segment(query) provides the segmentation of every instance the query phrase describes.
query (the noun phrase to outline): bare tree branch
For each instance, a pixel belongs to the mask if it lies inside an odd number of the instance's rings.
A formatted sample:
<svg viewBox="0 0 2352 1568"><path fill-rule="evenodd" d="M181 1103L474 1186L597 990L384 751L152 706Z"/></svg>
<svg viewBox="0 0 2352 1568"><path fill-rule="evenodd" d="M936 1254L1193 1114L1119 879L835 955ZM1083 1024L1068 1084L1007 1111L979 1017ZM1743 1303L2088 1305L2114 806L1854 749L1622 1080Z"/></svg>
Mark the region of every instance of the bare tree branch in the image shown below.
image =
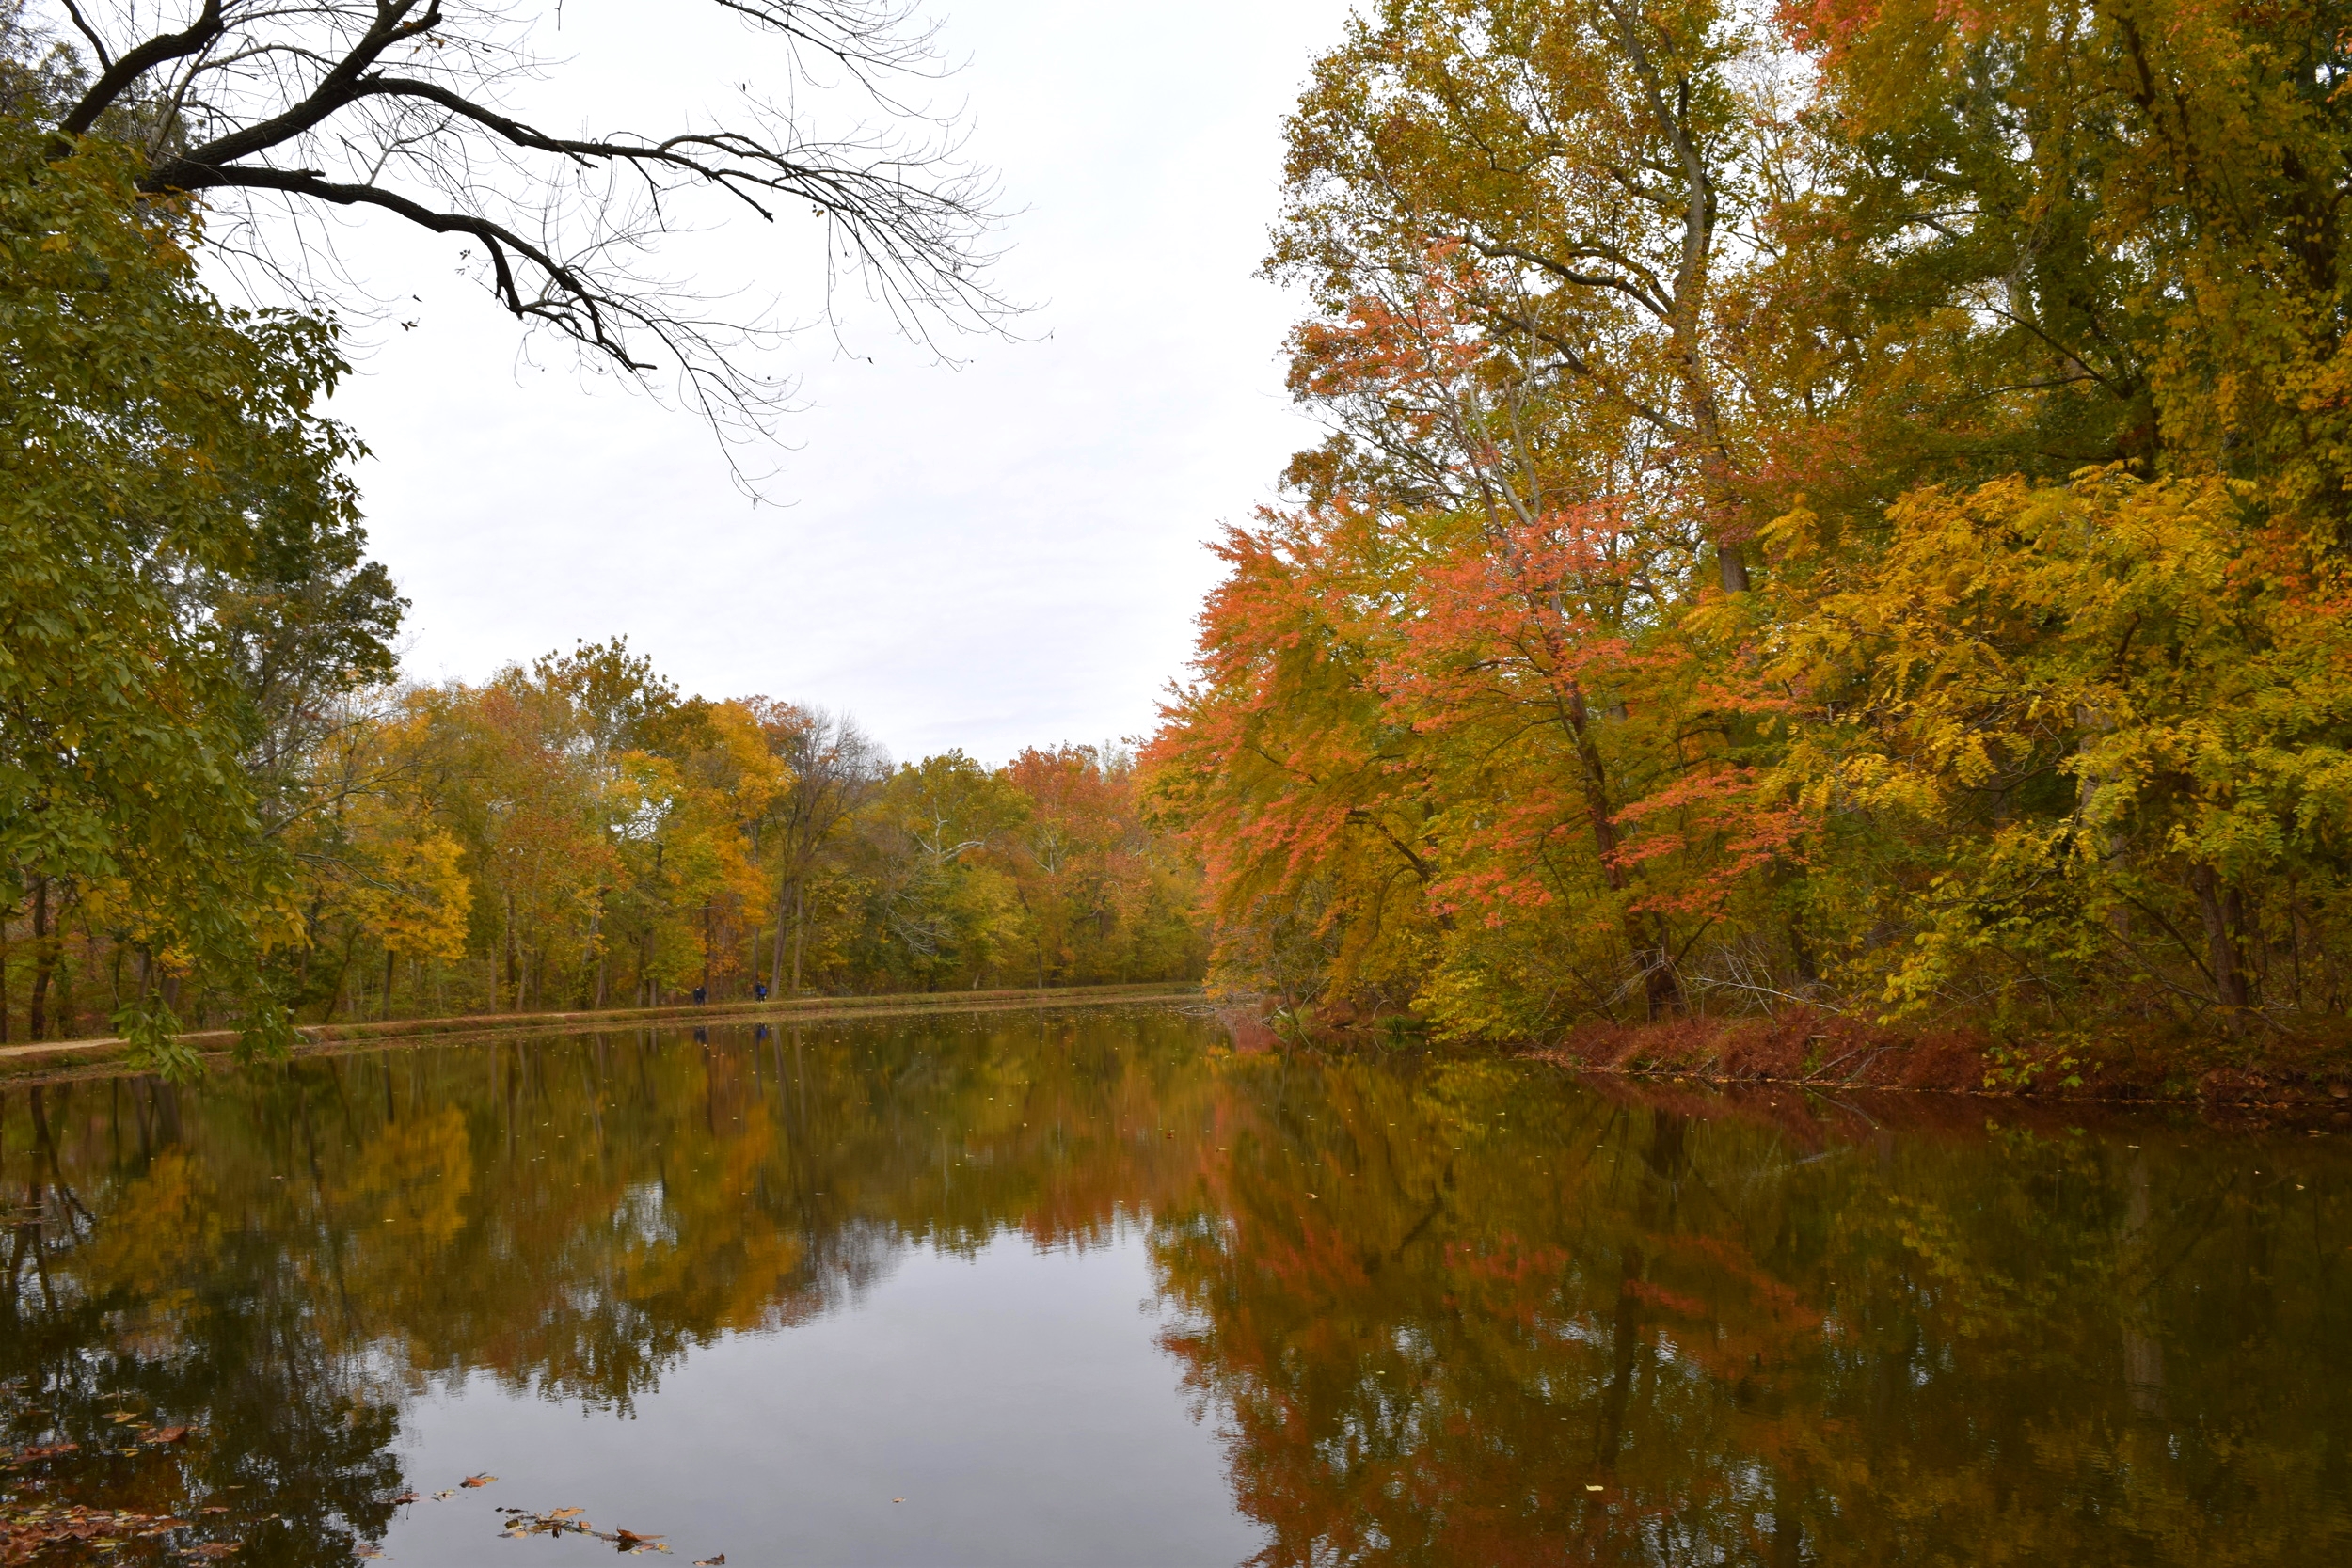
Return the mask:
<svg viewBox="0 0 2352 1568"><path fill-rule="evenodd" d="M790 388L752 363L789 329L768 310L647 269L660 242L744 213L774 225L805 206L825 245L824 318L833 322L839 283L858 277L898 331L938 354L954 334L1003 331L1019 310L989 278L996 191L962 156L960 124L904 95L945 75L933 26L916 21L914 0L707 0L771 51L769 60L725 58L740 100L736 115L652 136L626 127L564 135L514 112L515 93L552 72L530 47L551 8L545 0L205 0L183 29L158 30L143 0L51 0L87 44L101 70L54 127L67 141L96 133L135 144L148 159L143 189L197 196L215 214L215 243L308 293L351 275L330 236L304 214L370 209L481 246L481 280L506 311L693 409L729 444L771 434ZM817 119L848 105L848 129L825 135Z"/></svg>
<svg viewBox="0 0 2352 1568"><path fill-rule="evenodd" d="M198 54L220 37L223 27L222 0L207 0L203 10L195 22L181 33L155 36L108 64L103 44L76 9L71 7L74 23L89 39L104 66L103 72L57 127L64 135L77 138L89 131L100 116L145 75L162 65Z"/></svg>

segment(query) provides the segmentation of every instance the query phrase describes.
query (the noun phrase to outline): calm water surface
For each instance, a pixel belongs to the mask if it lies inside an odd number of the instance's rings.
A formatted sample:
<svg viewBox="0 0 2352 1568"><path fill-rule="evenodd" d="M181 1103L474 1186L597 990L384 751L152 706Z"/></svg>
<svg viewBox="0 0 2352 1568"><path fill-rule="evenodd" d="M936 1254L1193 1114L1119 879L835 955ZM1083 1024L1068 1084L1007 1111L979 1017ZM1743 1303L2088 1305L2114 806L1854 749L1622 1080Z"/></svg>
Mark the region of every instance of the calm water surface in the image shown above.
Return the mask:
<svg viewBox="0 0 2352 1568"><path fill-rule="evenodd" d="M1860 1104L1599 1085L1494 1061L1236 1056L1206 1022L1146 1010L564 1039L319 1059L180 1089L130 1079L1 1090L0 1452L72 1440L77 1452L0 1470L0 1496L174 1512L198 1523L167 1543L47 1550L39 1562L158 1561L202 1541L242 1543L234 1562L554 1563L613 1549L592 1539L501 1539L501 1509L579 1509L596 1528L661 1535L678 1563L987 1563L2326 1564L2352 1560L2352 1232L2345 1128L2218 1132L2179 1116L2074 1116L1931 1098ZM193 1429L173 1447L130 1441L140 1423Z"/></svg>

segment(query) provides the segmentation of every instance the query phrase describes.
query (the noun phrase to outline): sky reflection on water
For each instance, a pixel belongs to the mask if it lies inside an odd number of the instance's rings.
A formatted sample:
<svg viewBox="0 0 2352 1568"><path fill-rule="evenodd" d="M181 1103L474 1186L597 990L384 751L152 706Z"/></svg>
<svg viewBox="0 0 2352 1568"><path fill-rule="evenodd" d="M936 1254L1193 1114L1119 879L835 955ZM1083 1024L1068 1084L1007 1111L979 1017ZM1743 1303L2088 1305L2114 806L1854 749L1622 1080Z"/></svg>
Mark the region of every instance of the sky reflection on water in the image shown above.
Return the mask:
<svg viewBox="0 0 2352 1568"><path fill-rule="evenodd" d="M10 1447L70 1438L83 1450L0 1475L0 1491L179 1513L251 1564L350 1562L370 1543L408 1562L552 1560L596 1543L496 1540L497 1508L580 1507L597 1527L663 1534L680 1562L724 1551L730 1562L2319 1563L2352 1555L2344 1137L2215 1131L2178 1116L2029 1113L2010 1104L1917 1099L1858 1105L1586 1083L1497 1061L1241 1057L1200 1020L1138 1010L548 1040L316 1059L185 1090L125 1079L0 1093L0 1203L10 1206L0 1349ZM108 1453L139 1420L196 1428L186 1444ZM166 1560L153 1544L106 1560Z"/></svg>

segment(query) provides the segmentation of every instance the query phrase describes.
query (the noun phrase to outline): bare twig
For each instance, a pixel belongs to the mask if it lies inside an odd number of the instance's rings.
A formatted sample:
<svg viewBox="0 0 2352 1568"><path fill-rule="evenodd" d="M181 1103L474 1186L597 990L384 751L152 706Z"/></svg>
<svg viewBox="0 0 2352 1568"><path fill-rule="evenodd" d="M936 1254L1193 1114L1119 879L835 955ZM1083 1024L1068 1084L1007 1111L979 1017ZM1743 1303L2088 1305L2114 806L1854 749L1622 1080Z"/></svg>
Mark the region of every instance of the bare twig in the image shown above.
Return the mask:
<svg viewBox="0 0 2352 1568"><path fill-rule="evenodd" d="M625 128L570 136L533 124L512 109L516 92L550 71L531 46L550 8L531 0L204 0L183 27L158 29L136 0L55 0L100 67L55 123L61 145L96 133L136 144L146 155L145 190L198 195L214 215L214 244L308 295L350 277L327 230L304 219L321 211L372 209L468 244L459 256L515 319L565 338L592 363L612 367L695 410L739 455L743 439L771 436L791 387L754 364L790 329L770 309L648 269L659 242L739 214L772 224L806 212L825 245L824 319L834 323L838 285L858 277L898 331L938 354L956 334L1003 331L1018 309L989 278L997 195L987 175L963 160L960 120L911 100L905 90L946 75L934 27L918 22L912 0L708 0L771 52L759 68L782 99L753 88L745 64L728 59L739 104L728 118L652 135ZM815 109L850 106L847 130L821 132Z"/></svg>

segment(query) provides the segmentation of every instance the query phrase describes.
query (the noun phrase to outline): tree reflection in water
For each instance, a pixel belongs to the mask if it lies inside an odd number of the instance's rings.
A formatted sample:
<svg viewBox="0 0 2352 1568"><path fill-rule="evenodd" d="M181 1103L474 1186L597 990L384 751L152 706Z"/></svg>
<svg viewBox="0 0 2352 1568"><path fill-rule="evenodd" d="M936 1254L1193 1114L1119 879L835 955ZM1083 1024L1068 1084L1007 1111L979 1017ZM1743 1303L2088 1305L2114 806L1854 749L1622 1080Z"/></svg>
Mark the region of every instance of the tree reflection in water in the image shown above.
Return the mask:
<svg viewBox="0 0 2352 1568"><path fill-rule="evenodd" d="M64 1438L85 1445L55 1487L87 1503L159 1512L229 1506L248 1562L340 1562L384 1530L406 1479L392 1449L407 1401L473 1375L598 1412L623 1412L700 1345L847 1309L911 1246L969 1255L1009 1231L1044 1247L1101 1245L1122 1222L1145 1226L1184 1386L1227 1436L1234 1505L1267 1530L1266 1563L2142 1561L2215 1564L2323 1560L2347 1550L2344 1166L2336 1137L2216 1132L2162 1117L2043 1123L2001 1105L1907 1100L1851 1110L1780 1097L1602 1088L1509 1063L1232 1055L1190 1018L1145 1013L939 1020L771 1035L614 1036L316 1059L182 1090L133 1079L10 1088L0 1101L0 1200L10 1207L0 1346L16 1445ZM119 1411L199 1429L188 1444L119 1454Z"/></svg>

